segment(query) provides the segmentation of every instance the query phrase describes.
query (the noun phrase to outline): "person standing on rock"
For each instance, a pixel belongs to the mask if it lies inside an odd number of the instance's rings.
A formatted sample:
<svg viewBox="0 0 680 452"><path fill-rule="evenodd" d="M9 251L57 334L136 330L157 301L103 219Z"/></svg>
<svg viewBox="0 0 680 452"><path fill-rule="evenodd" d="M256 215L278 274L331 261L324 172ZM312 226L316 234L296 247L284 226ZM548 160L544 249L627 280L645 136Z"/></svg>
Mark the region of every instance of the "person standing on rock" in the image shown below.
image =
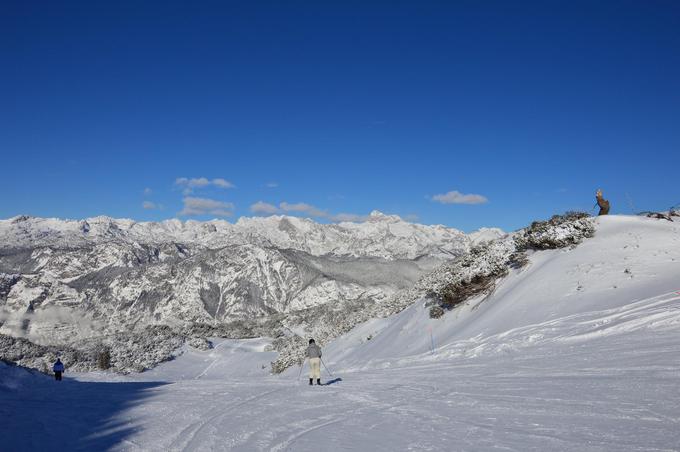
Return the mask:
<svg viewBox="0 0 680 452"><path fill-rule="evenodd" d="M57 360L54 364L53 369L56 381L62 381L62 373L65 371L64 366L59 357Z"/></svg>
<svg viewBox="0 0 680 452"><path fill-rule="evenodd" d="M320 362L322 354L320 347L316 344L314 339L310 339L308 348L306 350L306 357L309 359L310 371L309 385L313 385L313 381L316 377L317 385L321 385L320 376L320 370L321 362Z"/></svg>
<svg viewBox="0 0 680 452"><path fill-rule="evenodd" d="M598 215L599 216L604 215L608 215L610 208L610 202L607 200L603 198L603 194L601 189L598 189L596 193L596 198L597 204L600 208Z"/></svg>

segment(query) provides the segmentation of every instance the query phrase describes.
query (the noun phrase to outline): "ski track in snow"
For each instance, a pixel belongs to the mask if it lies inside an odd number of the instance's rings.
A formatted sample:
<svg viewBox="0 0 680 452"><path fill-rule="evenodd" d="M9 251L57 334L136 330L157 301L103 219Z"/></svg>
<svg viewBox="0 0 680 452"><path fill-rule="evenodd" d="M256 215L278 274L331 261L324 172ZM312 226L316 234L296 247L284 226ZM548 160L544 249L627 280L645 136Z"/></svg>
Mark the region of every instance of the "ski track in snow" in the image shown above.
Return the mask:
<svg viewBox="0 0 680 452"><path fill-rule="evenodd" d="M214 352L211 352L211 356L214 356L214 358L210 365L209 365L199 374L194 378L198 380L204 376L218 363L220 359L219 355L216 355L217 350L229 344L230 343L226 341L214 347ZM241 348L240 342L235 349L232 349L232 353Z"/></svg>
<svg viewBox="0 0 680 452"><path fill-rule="evenodd" d="M637 369L625 367L651 352L670 353L680 346L677 307L678 297L665 295L631 303L621 309L597 311L558 319L550 324L591 330L595 324L610 325L616 319L630 316L655 317L655 311L665 306L676 312L672 329L642 330L642 342L648 346L658 343L656 349L637 349L630 337L611 333L570 344L561 342L561 333L553 341L528 343L521 352L513 351L499 356L492 352L468 358L444 355L440 360L427 363L394 360L392 368L348 372L339 367L334 374L343 374L343 381L327 387L308 386L304 377L297 381L297 368L282 376L222 381L218 379L182 380L164 388L157 397L167 400L163 407L202 391L200 398L173 408L172 420L189 406L194 420L174 434L169 442L157 442L167 434L168 425L154 420L132 443L120 444L120 450L333 450L603 450L675 450L680 412L672 401L661 402L668 388L676 388L680 361L676 356L664 366ZM234 351L221 344L210 353L217 355L201 375L207 375ZM138 417L149 420L158 416L144 407ZM545 324L526 326L522 334L547 328ZM500 345L508 338L497 334L486 340ZM617 357L618 367L609 367L608 355ZM627 331L641 331L635 325ZM587 346L589 355L581 352Z"/></svg>
<svg viewBox="0 0 680 452"><path fill-rule="evenodd" d="M471 357L447 355L444 347L437 351L441 356L428 362L414 357L393 360L391 368L349 371L334 363L334 375L342 375L342 381L330 386L307 386L305 375L298 380L296 368L279 377L267 376L222 378L219 373L234 362L234 354L241 353L246 367L257 354L236 341L223 342L207 353L211 360L198 375L188 375L155 390L145 403L128 408L113 419L139 420L140 428L111 449L129 451L199 451L220 450L255 451L360 450L383 451L408 450L572 450L589 451L678 450L680 410L668 394L677 393L680 363L676 349L680 346L677 307L679 297L666 295L632 303L620 309L598 311L557 319L549 325L587 331L629 316L653 317L662 306L675 312L675 322L662 329L629 328L627 335L610 333L566 343L558 332L552 341L526 343L522 349L497 354L492 347ZM545 323L510 332L512 337L546 329ZM670 358L645 367L645 357L651 354ZM497 335L484 339L497 347L507 341L507 336ZM162 368L153 379L165 373L169 380L173 373ZM115 378L143 380L144 375ZM111 378L93 375L87 378ZM56 432L46 424L47 431Z"/></svg>
<svg viewBox="0 0 680 452"><path fill-rule="evenodd" d="M276 389L257 395L249 397L244 400L224 407L220 406L216 407L208 414L207 418L193 424L186 428L179 434L177 438L182 445L179 447L174 443L171 448L173 450L183 450L187 449L194 450L200 449L202 439L200 433L207 428L217 429L220 422L215 421L222 421L228 416L233 414L233 410L248 404L253 403L277 391Z"/></svg>

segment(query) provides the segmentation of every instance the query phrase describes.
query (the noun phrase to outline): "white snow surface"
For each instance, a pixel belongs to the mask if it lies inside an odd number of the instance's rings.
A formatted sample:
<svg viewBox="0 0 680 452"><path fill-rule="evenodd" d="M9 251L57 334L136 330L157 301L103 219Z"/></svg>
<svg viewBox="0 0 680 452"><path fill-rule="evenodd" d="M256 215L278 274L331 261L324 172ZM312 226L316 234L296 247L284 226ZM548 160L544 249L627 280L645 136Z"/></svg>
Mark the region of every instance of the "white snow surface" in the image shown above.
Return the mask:
<svg viewBox="0 0 680 452"><path fill-rule="evenodd" d="M326 387L307 386L306 366L300 379L298 367L274 377L267 370L276 353L266 351L267 339L216 340L214 349L203 351L187 348L181 356L148 372L127 377L101 372L67 376L61 383L21 369L0 364L0 428L3 450L182 450L295 451L340 450L393 451L407 450L526 451L668 451L680 449L680 261L680 224L650 219L612 216L598 219L596 236L573 249L534 252L527 266L508 275L490 296L477 298L437 319L430 319L423 299L390 318L371 320L324 347Z"/></svg>

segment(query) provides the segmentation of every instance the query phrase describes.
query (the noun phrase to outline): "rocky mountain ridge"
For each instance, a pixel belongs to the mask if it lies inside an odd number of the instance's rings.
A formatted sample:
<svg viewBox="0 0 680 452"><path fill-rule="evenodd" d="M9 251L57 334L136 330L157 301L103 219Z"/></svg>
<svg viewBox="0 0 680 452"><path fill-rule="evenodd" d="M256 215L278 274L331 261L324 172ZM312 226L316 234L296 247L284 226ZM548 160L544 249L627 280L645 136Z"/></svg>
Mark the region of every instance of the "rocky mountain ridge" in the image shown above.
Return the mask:
<svg viewBox="0 0 680 452"><path fill-rule="evenodd" d="M50 246L64 248L74 248L113 242L143 245L178 244L215 249L230 245L252 244L264 247L290 248L317 256L330 254L340 256L363 257L377 257L387 259L414 259L425 256L447 259L460 253L461 245L479 238L492 238L502 235L502 231L495 228L485 228L468 235L459 230L441 225L424 225L406 222L397 216L374 211L363 223L346 222L335 224L321 224L305 218L277 215L266 217L242 217L235 224L222 220L201 221L172 219L159 222L138 222L127 219L115 219L103 216L79 220L67 220L22 216L0 221L0 247L23 249ZM162 260L174 254L175 250L157 249L157 257Z"/></svg>
<svg viewBox="0 0 680 452"><path fill-rule="evenodd" d="M218 329L231 322L276 317L291 330L308 327L285 320L294 313L381 303L399 290L406 289L425 273L468 250L474 243L503 235L501 230L487 229L468 235L451 228L409 223L398 217L373 212L365 223L320 224L306 219L282 216L243 218L234 224L219 220L206 222L173 220L145 223L101 217L79 220L44 219L23 216L0 221L0 333L29 340L37 344L70 346L99 338L135 334L157 324L185 329L189 325L210 325ZM307 315L290 317L313 323ZM286 334L285 329L275 329L271 335Z"/></svg>

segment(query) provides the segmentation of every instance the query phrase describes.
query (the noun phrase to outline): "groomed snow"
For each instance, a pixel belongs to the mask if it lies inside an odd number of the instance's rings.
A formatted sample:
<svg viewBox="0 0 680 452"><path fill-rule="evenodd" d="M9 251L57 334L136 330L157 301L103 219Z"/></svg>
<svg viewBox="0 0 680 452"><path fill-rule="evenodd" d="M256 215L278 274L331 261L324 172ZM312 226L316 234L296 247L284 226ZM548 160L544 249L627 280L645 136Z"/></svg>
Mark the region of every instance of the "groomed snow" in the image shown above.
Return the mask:
<svg viewBox="0 0 680 452"><path fill-rule="evenodd" d="M430 319L423 300L391 318L367 322L324 348L324 359L334 376L322 375L332 385L309 387L297 367L279 376L268 375L268 364L276 355L266 351L267 340L216 341L214 350L188 350L176 359L146 373L125 377L102 373L70 375L61 384L17 368L0 367L0 431L4 450L74 449L79 450L276 450L365 450L372 451L425 450L604 451L677 450L680 446L680 352L680 224L635 217L599 218L596 236L572 250L536 252L527 267L509 274L490 297L475 300L437 320Z"/></svg>

